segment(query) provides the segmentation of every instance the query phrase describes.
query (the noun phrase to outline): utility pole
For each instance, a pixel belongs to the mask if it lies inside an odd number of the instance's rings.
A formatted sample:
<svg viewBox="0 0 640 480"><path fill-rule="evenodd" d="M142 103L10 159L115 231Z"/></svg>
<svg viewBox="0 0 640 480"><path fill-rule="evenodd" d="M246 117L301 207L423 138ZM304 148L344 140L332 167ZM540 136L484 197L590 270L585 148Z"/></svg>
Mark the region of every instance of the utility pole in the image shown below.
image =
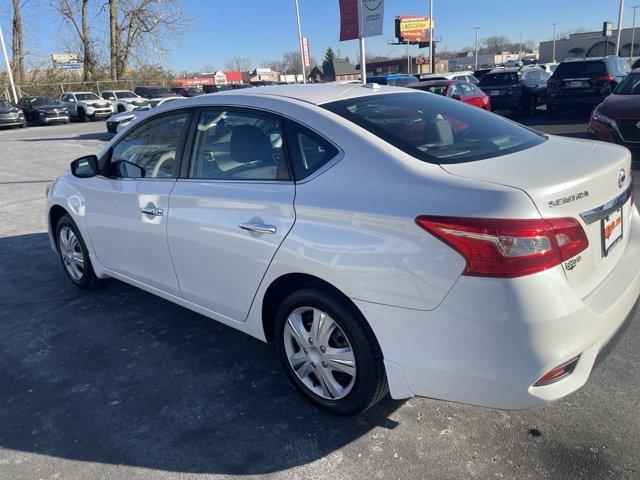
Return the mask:
<svg viewBox="0 0 640 480"><path fill-rule="evenodd" d="M299 49L301 58L302 74L303 80L303 84L306 84L306 75L305 64L304 49L301 31L301 27L299 9L299 5L298 0L295 0L296 14L298 33L299 45Z"/></svg>
<svg viewBox="0 0 640 480"><path fill-rule="evenodd" d="M436 62L435 57L435 49L433 33L434 18L433 17L433 0L430 0L429 3L430 10L429 11L429 15L430 19L429 24L429 39L430 61L430 73L435 73L435 66Z"/></svg>
<svg viewBox="0 0 640 480"><path fill-rule="evenodd" d="M555 63L556 61L556 29L557 23L553 23L553 45L552 62Z"/></svg>
<svg viewBox="0 0 640 480"><path fill-rule="evenodd" d="M478 32L480 28L481 27L476 27L474 28L475 32L475 70L478 70L478 51L479 53Z"/></svg>
<svg viewBox="0 0 640 480"><path fill-rule="evenodd" d="M634 51L635 29L636 9L640 7L640 6L637 5L630 8L633 10L632 36L631 41L631 43L630 60L633 61Z"/></svg>
<svg viewBox="0 0 640 480"><path fill-rule="evenodd" d="M620 46L622 27L623 16L624 0L620 0L619 8L617 37L615 55L619 55L620 53Z"/></svg>
<svg viewBox="0 0 640 480"><path fill-rule="evenodd" d="M519 56L519 60L522 60L523 56L523 35L524 34L520 33L520 45Z"/></svg>
<svg viewBox="0 0 640 480"><path fill-rule="evenodd" d="M411 68L411 59L409 49L409 42L407 39L406 46L407 65L407 73L410 74L412 73Z"/></svg>
<svg viewBox="0 0 640 480"><path fill-rule="evenodd" d="M0 41L2 48L9 79L14 99L14 103L18 103L18 98L14 84L12 70L8 58L6 47L2 30L0 26Z"/></svg>
<svg viewBox="0 0 640 480"><path fill-rule="evenodd" d="M363 34L364 22L364 8L361 0L357 0L358 2L358 12L359 26L358 30L359 38L360 60L361 70L361 83L366 85L366 61L365 46L365 42Z"/></svg>

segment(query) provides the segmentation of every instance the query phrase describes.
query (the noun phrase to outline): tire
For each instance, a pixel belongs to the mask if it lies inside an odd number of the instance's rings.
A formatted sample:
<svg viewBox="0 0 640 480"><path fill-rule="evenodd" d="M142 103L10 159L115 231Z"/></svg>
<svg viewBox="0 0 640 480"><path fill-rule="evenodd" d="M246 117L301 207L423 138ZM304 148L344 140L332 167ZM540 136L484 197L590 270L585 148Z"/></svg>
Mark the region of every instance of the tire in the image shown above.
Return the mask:
<svg viewBox="0 0 640 480"><path fill-rule="evenodd" d="M83 123L88 121L88 118L86 113L84 109L79 108L78 111L78 121Z"/></svg>
<svg viewBox="0 0 640 480"><path fill-rule="evenodd" d="M22 123L21 123L19 127L20 128L24 129L25 127L26 129L27 124L26 126L26 121Z"/></svg>
<svg viewBox="0 0 640 480"><path fill-rule="evenodd" d="M373 333L366 321L355 307L331 292L319 289L305 288L292 293L283 300L276 315L275 334L277 352L282 365L291 382L302 395L322 410L336 415L347 416L359 414L376 404L388 391L382 353ZM317 323L326 325L320 335L310 334ZM297 361L297 370L292 366Z"/></svg>
<svg viewBox="0 0 640 480"><path fill-rule="evenodd" d="M549 118L555 118L558 116L558 112L554 108L547 104L546 111L546 116Z"/></svg>
<svg viewBox="0 0 640 480"><path fill-rule="evenodd" d="M118 105L117 108L117 113L121 113L125 111L126 111L125 107L121 106L123 105Z"/></svg>
<svg viewBox="0 0 640 480"><path fill-rule="evenodd" d="M60 218L55 228L56 236L56 245L63 268L68 277L77 288L90 289L96 286L98 282L89 257L86 245L75 223L69 215L65 215ZM72 260L75 256L77 260L77 253L82 257L82 262ZM80 268L80 262L83 266ZM71 232L72 236L68 234Z"/></svg>

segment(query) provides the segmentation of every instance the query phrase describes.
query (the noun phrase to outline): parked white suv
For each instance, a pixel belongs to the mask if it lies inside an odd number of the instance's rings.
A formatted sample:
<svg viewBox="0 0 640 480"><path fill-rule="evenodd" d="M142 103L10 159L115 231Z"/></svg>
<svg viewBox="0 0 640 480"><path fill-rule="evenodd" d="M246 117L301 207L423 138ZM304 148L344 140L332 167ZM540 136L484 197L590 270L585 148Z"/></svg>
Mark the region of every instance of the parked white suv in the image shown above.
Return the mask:
<svg viewBox="0 0 640 480"><path fill-rule="evenodd" d="M67 108L71 117L76 119L82 122L92 120L109 117L112 112L110 102L102 100L94 92L66 92L61 95L60 100Z"/></svg>
<svg viewBox="0 0 640 480"><path fill-rule="evenodd" d="M72 161L71 171L54 180L47 194L47 220L51 241L71 282L85 289L110 276L136 286L258 338L274 342L286 375L307 398L334 414L355 414L371 406L390 390L392 398L423 396L504 409L523 409L559 399L581 387L633 318L640 292L640 217L633 203L630 152L617 145L544 135L488 112L444 97L409 89L373 85L327 84L267 87L202 96L157 107L122 132L96 154Z"/></svg>
<svg viewBox="0 0 640 480"><path fill-rule="evenodd" d="M119 113L127 111L131 111L144 106L148 105L147 100L128 90L106 90L101 92L101 96L102 98L111 102L112 113Z"/></svg>

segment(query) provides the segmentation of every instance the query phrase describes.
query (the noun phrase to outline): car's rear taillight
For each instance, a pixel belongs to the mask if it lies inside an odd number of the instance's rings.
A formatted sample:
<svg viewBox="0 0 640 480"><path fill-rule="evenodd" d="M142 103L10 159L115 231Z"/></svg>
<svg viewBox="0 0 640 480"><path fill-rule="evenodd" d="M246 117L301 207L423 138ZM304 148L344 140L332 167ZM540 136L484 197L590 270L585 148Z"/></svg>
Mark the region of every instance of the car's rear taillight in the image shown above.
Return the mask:
<svg viewBox="0 0 640 480"><path fill-rule="evenodd" d="M418 225L449 245L460 253L467 260L463 275L513 278L539 272L553 267L573 257L588 247L588 241L582 226L574 218L519 220L432 216L420 216L415 219Z"/></svg>
<svg viewBox="0 0 640 480"><path fill-rule="evenodd" d="M579 357L576 357L571 360L554 368L538 379L534 384L535 387L548 385L556 382L570 375L575 369L579 360Z"/></svg>
<svg viewBox="0 0 640 480"><path fill-rule="evenodd" d="M610 83L614 81L615 77L611 74L606 74L608 75L601 76L596 78L596 80L606 83Z"/></svg>

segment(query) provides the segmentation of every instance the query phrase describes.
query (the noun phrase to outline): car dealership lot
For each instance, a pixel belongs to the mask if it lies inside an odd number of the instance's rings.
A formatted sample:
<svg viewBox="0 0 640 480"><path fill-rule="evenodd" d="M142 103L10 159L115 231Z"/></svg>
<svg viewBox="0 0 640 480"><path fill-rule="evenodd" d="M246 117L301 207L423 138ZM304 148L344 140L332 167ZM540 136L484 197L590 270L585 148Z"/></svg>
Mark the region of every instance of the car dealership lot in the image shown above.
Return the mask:
<svg viewBox="0 0 640 480"><path fill-rule="evenodd" d="M619 346L592 376L584 388L557 403L529 411L505 412L424 399L396 402L388 399L360 417L338 418L318 412L295 393L282 374L272 347L120 282L111 281L92 293L80 292L69 283L48 243L44 221L44 189L50 179L67 168L70 160L96 150L110 137L103 122L89 123L0 131L0 281L3 286L0 296L0 464L0 478L196 478L251 474L282 478L630 478L640 477L637 441L640 426L639 409L640 323L636 320ZM585 115L548 120L540 113L525 123L550 133L586 136Z"/></svg>

